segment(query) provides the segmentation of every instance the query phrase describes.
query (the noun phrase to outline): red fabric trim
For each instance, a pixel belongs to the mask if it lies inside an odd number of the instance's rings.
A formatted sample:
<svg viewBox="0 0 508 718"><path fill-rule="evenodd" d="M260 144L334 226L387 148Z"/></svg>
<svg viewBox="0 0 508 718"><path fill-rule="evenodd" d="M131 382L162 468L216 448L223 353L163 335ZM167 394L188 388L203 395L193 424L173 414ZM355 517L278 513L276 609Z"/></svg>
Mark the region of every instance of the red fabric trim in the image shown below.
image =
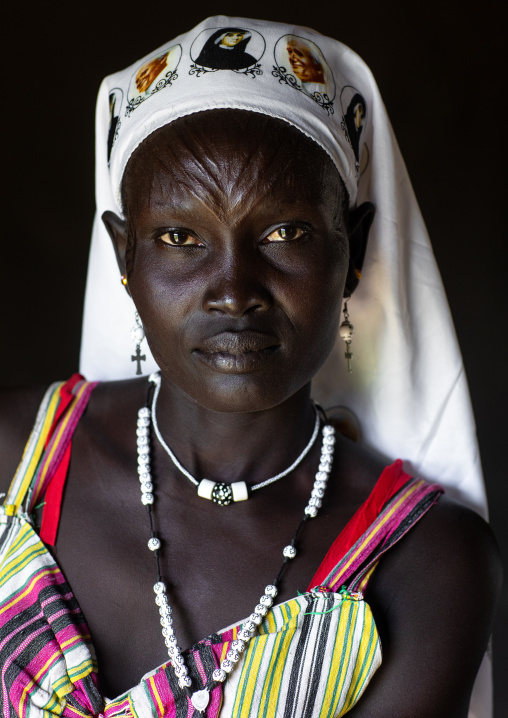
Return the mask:
<svg viewBox="0 0 508 718"><path fill-rule="evenodd" d="M51 546L55 545L58 528L64 489L71 453L71 440L66 449L46 491L41 525L39 536L44 543ZM62 387L60 391L61 399L46 441L47 446L62 416L74 397L73 390L77 383L85 379L80 373L75 373Z"/></svg>
<svg viewBox="0 0 508 718"><path fill-rule="evenodd" d="M73 390L77 383L85 379L84 377L78 373L74 373L71 377L62 387L60 391L60 401L51 427L45 442L45 448L47 448L61 417L74 397Z"/></svg>
<svg viewBox="0 0 508 718"><path fill-rule="evenodd" d="M40 532L39 534L42 541L46 544L51 546L55 545L58 528L64 489L71 453L71 446L72 442L69 442L66 448L59 465L55 472L46 492Z"/></svg>
<svg viewBox="0 0 508 718"><path fill-rule="evenodd" d="M392 464L386 467L381 474L369 496L352 517L331 546L309 585L308 590L321 585L329 574L378 516L384 506L411 477L411 476L403 471L402 460L398 459Z"/></svg>

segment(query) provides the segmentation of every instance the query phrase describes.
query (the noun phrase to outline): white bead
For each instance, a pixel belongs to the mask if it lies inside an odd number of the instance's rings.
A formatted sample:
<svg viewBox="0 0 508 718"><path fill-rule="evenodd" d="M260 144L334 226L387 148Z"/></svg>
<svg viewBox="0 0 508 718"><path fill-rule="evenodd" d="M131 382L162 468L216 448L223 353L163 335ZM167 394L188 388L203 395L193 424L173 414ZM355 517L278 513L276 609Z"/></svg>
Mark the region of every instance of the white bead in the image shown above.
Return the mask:
<svg viewBox="0 0 508 718"><path fill-rule="evenodd" d="M321 452L321 456L324 458L334 453L334 446L324 445L322 448Z"/></svg>
<svg viewBox="0 0 508 718"><path fill-rule="evenodd" d="M178 678L182 678L188 675L188 670L185 665L182 665L178 664L173 666L173 668L174 672L177 677ZM173 661L175 659L172 659L172 663Z"/></svg>
<svg viewBox="0 0 508 718"><path fill-rule="evenodd" d="M268 612L268 607L262 604L258 604L255 608L255 613L256 613L262 616L266 616Z"/></svg>
<svg viewBox="0 0 508 718"><path fill-rule="evenodd" d="M150 419L147 417L139 417L137 423L138 428L145 427L149 427L150 425Z"/></svg>
<svg viewBox="0 0 508 718"><path fill-rule="evenodd" d="M150 417L151 413L150 409L147 407L143 407L139 409L138 413L138 417Z"/></svg>
<svg viewBox="0 0 508 718"><path fill-rule="evenodd" d="M254 612L250 614L249 619L251 621L257 625L259 626L262 622L263 618L262 616Z"/></svg>
<svg viewBox="0 0 508 718"><path fill-rule="evenodd" d="M217 682L223 682L226 680L227 674L223 669L219 668L215 669L212 675L213 680Z"/></svg>
<svg viewBox="0 0 508 718"><path fill-rule="evenodd" d="M323 432L322 432L325 436L327 435L331 435L335 434L335 428L331 425L325 425L323 428Z"/></svg>
<svg viewBox="0 0 508 718"><path fill-rule="evenodd" d="M136 432L137 436L140 437L149 436L149 429L145 426L138 426Z"/></svg>
<svg viewBox="0 0 508 718"><path fill-rule="evenodd" d="M322 489L322 490L326 489L327 483L326 481L318 480L317 479L314 483L314 489Z"/></svg>
<svg viewBox="0 0 508 718"><path fill-rule="evenodd" d="M162 594L166 593L166 587L165 585L161 580L154 585L154 592L157 594Z"/></svg>
<svg viewBox="0 0 508 718"><path fill-rule="evenodd" d="M245 649L245 642L241 640L237 639L231 643L231 647L235 650L239 651L240 653L244 651Z"/></svg>
<svg viewBox="0 0 508 718"><path fill-rule="evenodd" d="M145 335L143 328L139 326L135 325L131 330L130 335L132 340L137 343L140 343L143 339Z"/></svg>
<svg viewBox="0 0 508 718"><path fill-rule="evenodd" d="M180 647L176 644L176 638L174 642L170 640L170 646L168 646L168 652L171 657L175 655L180 655L181 651Z"/></svg>
<svg viewBox="0 0 508 718"><path fill-rule="evenodd" d="M323 489L318 488L314 487L311 493L311 497L320 498L320 499L323 498L324 494L325 493Z"/></svg>
<svg viewBox="0 0 508 718"><path fill-rule="evenodd" d="M249 620L243 625L243 628L251 633L255 631L257 627L255 623L253 621Z"/></svg>
<svg viewBox="0 0 508 718"><path fill-rule="evenodd" d="M318 508L321 508L322 504L321 498L311 497L308 504L310 506L314 506Z"/></svg>
<svg viewBox="0 0 508 718"><path fill-rule="evenodd" d="M172 638L165 638L165 644L168 649L172 648L174 644L173 643L171 639ZM165 630L169 630L167 629L163 629L163 635Z"/></svg>
<svg viewBox="0 0 508 718"><path fill-rule="evenodd" d="M159 606L163 605L167 600L165 595L163 594L157 594L155 598L155 603Z"/></svg>
<svg viewBox="0 0 508 718"><path fill-rule="evenodd" d="M228 659L234 663L236 663L240 660L240 656L241 657L239 652L232 649L229 649L226 655L227 659Z"/></svg>
<svg viewBox="0 0 508 718"><path fill-rule="evenodd" d="M232 661L228 659L224 659L221 663L221 667L226 673L230 673L233 669L234 665Z"/></svg>
<svg viewBox="0 0 508 718"><path fill-rule="evenodd" d="M163 628L170 628L172 625L172 619L170 615L162 615L160 618L160 623Z"/></svg>
<svg viewBox="0 0 508 718"><path fill-rule="evenodd" d="M321 472L327 474L330 472L331 468L331 463L329 462L321 462L319 465L319 472ZM327 480L324 478L320 478L320 480ZM316 474L316 478L318 478L318 474Z"/></svg>
<svg viewBox="0 0 508 718"><path fill-rule="evenodd" d="M350 342L354 333L354 326L348 321L344 321L339 328L339 333L342 339L347 342Z"/></svg>
<svg viewBox="0 0 508 718"><path fill-rule="evenodd" d="M191 687L192 685L192 680L187 676L183 676L185 677L180 678L178 682L179 683L179 687L183 689L187 687Z"/></svg>
<svg viewBox="0 0 508 718"><path fill-rule="evenodd" d="M174 666L178 665L185 666L185 662L183 657L180 653L175 655L174 654L173 662L172 660Z"/></svg>
<svg viewBox="0 0 508 718"><path fill-rule="evenodd" d="M293 546L289 545L283 549L283 556L287 558L292 559L296 556L297 553L295 548Z"/></svg>
<svg viewBox="0 0 508 718"><path fill-rule="evenodd" d="M151 476L150 472L139 468L138 470L140 483L142 483L145 481L151 481Z"/></svg>
<svg viewBox="0 0 508 718"><path fill-rule="evenodd" d="M275 585L270 584L265 587L265 594L274 598L278 595L278 591Z"/></svg>
<svg viewBox="0 0 508 718"><path fill-rule="evenodd" d="M304 513L310 517L316 517L318 513L318 509L315 506L309 505L305 507Z"/></svg>
<svg viewBox="0 0 508 718"><path fill-rule="evenodd" d="M176 639L172 627L164 627L162 630L162 634L164 638L168 641L169 641L169 645L166 641L166 644L169 647L170 644L174 645L176 643Z"/></svg>
<svg viewBox="0 0 508 718"><path fill-rule="evenodd" d="M332 435L328 435L323 438L323 444L327 445L332 446L334 445L336 440L334 436Z"/></svg>
<svg viewBox="0 0 508 718"><path fill-rule="evenodd" d="M152 551L158 550L160 548L161 544L160 540L155 537L153 537L149 539L148 544L148 548Z"/></svg>
<svg viewBox="0 0 508 718"><path fill-rule="evenodd" d="M145 493L152 493L153 489L153 483L150 481L145 481L143 482L142 482L140 487L142 492Z"/></svg>
<svg viewBox="0 0 508 718"><path fill-rule="evenodd" d="M165 604L160 606L159 609L159 613L161 617L168 616L168 617L171 615L172 611L171 607L167 603Z"/></svg>
<svg viewBox="0 0 508 718"><path fill-rule="evenodd" d="M231 484L231 488L233 496L233 501L238 502L246 500L249 498L248 493L248 489L246 483L242 481L243 482L235 482Z"/></svg>
<svg viewBox="0 0 508 718"><path fill-rule="evenodd" d="M251 636L250 632L243 628L242 628L237 634L240 639L244 641L248 641L251 637Z"/></svg>
<svg viewBox="0 0 508 718"><path fill-rule="evenodd" d="M154 502L154 498L152 494L150 493L143 493L141 496L141 501L143 505L152 505Z"/></svg>
<svg viewBox="0 0 508 718"><path fill-rule="evenodd" d="M265 594L266 595L261 596L260 601L260 603L268 607L270 607L273 605L273 601L272 597L269 596Z"/></svg>
<svg viewBox="0 0 508 718"><path fill-rule="evenodd" d="M149 445L149 439L148 434L144 434L146 435L138 436L137 441L137 446L141 448Z"/></svg>

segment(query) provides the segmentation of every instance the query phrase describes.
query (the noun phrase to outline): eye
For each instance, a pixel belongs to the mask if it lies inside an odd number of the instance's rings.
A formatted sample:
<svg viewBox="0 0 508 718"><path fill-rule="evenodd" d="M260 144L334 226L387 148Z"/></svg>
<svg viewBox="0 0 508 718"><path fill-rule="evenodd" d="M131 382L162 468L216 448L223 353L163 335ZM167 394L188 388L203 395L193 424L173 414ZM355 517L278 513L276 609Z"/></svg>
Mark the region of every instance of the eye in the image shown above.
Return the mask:
<svg viewBox="0 0 508 718"><path fill-rule="evenodd" d="M298 227L289 225L280 227L273 231L266 237L263 239L263 243L280 242L285 242L295 240L301 238L305 234L304 230Z"/></svg>
<svg viewBox="0 0 508 718"><path fill-rule="evenodd" d="M170 230L159 236L159 239L166 244L170 246L203 246L203 244L195 237L189 233L182 230Z"/></svg>

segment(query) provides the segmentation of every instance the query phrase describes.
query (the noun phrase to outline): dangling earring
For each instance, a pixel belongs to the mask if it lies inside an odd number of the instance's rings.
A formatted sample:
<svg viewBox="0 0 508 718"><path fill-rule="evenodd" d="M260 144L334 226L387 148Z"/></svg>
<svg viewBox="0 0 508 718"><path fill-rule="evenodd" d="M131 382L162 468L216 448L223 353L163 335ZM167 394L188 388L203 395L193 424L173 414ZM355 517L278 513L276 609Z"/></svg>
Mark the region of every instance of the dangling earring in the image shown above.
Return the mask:
<svg viewBox="0 0 508 718"><path fill-rule="evenodd" d="M127 286L128 281L126 276L122 274L120 279L121 283L123 286Z"/></svg>
<svg viewBox="0 0 508 718"><path fill-rule="evenodd" d="M135 323L131 330L131 337L136 345L136 353L131 356L131 361L137 362L136 375L140 375L143 373L141 369L141 361L146 361L146 355L140 353L140 345L145 336L144 330L137 310L135 313Z"/></svg>
<svg viewBox="0 0 508 718"><path fill-rule="evenodd" d="M344 320L340 326L339 331L341 337L344 341L346 345L345 357L347 361L348 372L352 373L351 361L353 354L351 351L351 343L354 332L354 327L349 320L348 308L347 307L348 299L346 299L343 308Z"/></svg>

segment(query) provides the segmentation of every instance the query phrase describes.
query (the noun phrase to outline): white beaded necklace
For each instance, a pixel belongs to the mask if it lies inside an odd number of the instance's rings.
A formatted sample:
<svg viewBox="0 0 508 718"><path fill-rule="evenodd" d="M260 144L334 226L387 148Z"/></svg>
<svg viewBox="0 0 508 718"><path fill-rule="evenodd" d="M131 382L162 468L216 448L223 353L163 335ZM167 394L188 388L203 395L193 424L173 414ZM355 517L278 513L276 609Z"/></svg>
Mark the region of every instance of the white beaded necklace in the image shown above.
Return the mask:
<svg viewBox="0 0 508 718"><path fill-rule="evenodd" d="M249 499L249 493L264 487L282 478L294 470L303 460L313 446L319 433L319 415L315 405L315 423L312 435L308 443L296 460L286 469L274 476L248 488L244 481L234 482L230 484L215 482L205 478L199 481L188 471L184 468L163 438L159 429L156 416L156 408L161 382L160 373L150 374L149 381L155 384L155 389L152 402L151 413L152 424L156 435L161 445L169 456L174 464L197 488L197 492L199 496L213 501L222 506L228 505L232 502L237 502Z"/></svg>
<svg viewBox="0 0 508 718"><path fill-rule="evenodd" d="M192 682L172 626L171 608L168 601L166 585L161 579L159 552L161 541L156 535L153 527L152 506L154 502L154 495L150 463L150 423L155 427L153 402L151 411L148 404L139 410L137 424L137 439L138 469L141 491L141 502L146 508L149 516L150 532L148 547L155 555L157 570L157 581L154 585L155 601L159 609L162 633L171 663L180 688L186 692L194 708L203 713L210 702L210 691L217 685L225 682L227 677L241 657L243 651L272 606L274 599L278 593L278 585L288 561L297 555L295 544L300 531L306 520L316 517L321 506L333 460L335 439L335 429L329 425L323 426L321 455L320 462L309 501L305 508L303 517L290 544L283 549L283 562L278 574L273 583L266 586L264 592L254 610L238 632L238 638L232 642L231 647L217 669L212 672L212 686L192 692ZM151 375L149 380L157 385L154 377L160 381L159 375Z"/></svg>

